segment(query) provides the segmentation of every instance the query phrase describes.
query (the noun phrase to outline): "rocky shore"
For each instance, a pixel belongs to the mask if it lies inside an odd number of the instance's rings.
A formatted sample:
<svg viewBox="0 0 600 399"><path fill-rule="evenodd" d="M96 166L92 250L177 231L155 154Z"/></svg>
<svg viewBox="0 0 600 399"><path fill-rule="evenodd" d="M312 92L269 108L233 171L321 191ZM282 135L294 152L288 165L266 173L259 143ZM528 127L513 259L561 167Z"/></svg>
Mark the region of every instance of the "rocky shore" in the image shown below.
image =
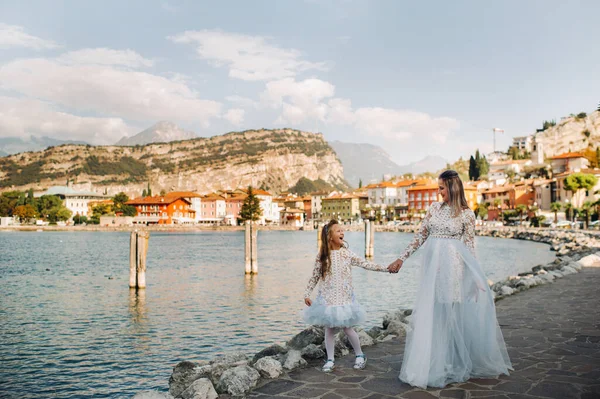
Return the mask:
<svg viewBox="0 0 600 399"><path fill-rule="evenodd" d="M170 398L199 399L232 398L245 397L254 387L271 379L275 379L290 371L320 362L325 357L323 329L316 327L309 327L283 345L276 344L268 347L251 357L243 353L238 353L222 356L210 361L198 362L183 361L176 365L169 381L169 393L147 391L138 393L134 399L161 399ZM496 301L533 287L550 283L564 276L576 273L584 267L600 263L600 241L594 232L562 230L505 228L494 229L480 228L476 233L481 236L527 240L546 243L557 253L557 259L551 263L534 266L530 272L517 275L498 282L489 282ZM404 336L410 321L412 309L399 309L388 313L380 326L373 327L368 331L357 329L363 348ZM350 345L341 331L336 338L336 356L345 356L350 352Z"/></svg>

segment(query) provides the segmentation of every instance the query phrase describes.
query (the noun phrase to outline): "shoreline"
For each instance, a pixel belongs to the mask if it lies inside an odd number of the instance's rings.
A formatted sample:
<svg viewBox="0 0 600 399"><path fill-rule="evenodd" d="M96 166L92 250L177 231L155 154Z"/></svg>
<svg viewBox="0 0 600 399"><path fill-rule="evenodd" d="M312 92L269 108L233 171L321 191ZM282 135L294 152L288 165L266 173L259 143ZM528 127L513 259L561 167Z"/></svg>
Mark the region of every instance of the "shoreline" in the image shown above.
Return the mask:
<svg viewBox="0 0 600 399"><path fill-rule="evenodd" d="M300 332L283 345L273 344L250 357L241 352L220 356L209 361L199 362L182 361L175 366L169 381L169 392L143 391L135 395L135 399L152 398L174 398L187 397L194 393L203 393L197 398L244 397L254 388L265 384L294 370L306 367L310 364L320 361L325 355L323 344L324 335L322 329L312 326ZM558 254L556 260L547 264L532 266L531 271L508 277L501 281L489 284L493 297L496 302L504 298L540 285L551 283L564 276L577 273L584 267L600 263L600 241L596 233L580 230L530 229L506 227L498 228L480 228L475 232L480 236L516 239L545 243ZM389 310L384 317L380 328L376 326L367 331L357 328L361 345L367 347L404 337L410 321L412 309ZM345 341L342 332L336 336L336 355L343 356L349 354L349 343ZM394 231L413 232L419 227L409 226L404 228L394 227Z"/></svg>

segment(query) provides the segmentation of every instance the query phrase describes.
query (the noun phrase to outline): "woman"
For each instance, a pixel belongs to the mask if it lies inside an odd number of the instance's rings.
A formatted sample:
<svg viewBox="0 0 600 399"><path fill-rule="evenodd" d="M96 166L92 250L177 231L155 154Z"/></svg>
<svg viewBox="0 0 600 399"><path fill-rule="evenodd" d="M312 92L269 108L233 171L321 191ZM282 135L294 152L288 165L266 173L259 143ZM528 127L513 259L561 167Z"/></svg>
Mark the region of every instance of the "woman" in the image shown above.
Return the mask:
<svg viewBox="0 0 600 399"><path fill-rule="evenodd" d="M448 170L439 175L439 193L444 202L432 204L415 237L400 257L387 268L391 272L397 272L408 257L423 245L423 263L420 270L420 284L412 317L411 328L407 335L403 364L399 376L400 380L417 387L443 387L449 383L462 382L474 377L485 377L507 374L512 368L501 331L497 322L494 301L485 276L475 256L475 215L468 207L462 182L456 171Z"/></svg>

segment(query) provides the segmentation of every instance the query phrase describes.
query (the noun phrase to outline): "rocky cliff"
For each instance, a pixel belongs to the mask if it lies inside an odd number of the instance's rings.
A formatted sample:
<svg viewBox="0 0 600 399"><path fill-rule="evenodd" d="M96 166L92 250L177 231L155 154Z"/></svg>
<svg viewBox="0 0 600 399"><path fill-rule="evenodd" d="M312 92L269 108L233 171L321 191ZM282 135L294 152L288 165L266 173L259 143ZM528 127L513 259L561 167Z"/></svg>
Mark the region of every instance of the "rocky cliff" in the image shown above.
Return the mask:
<svg viewBox="0 0 600 399"><path fill-rule="evenodd" d="M564 118L554 126L547 129L534 135L534 140L537 144L541 143L545 157L552 157L564 153L585 151L589 149L595 150L600 144L600 111L596 111L584 117L572 116Z"/></svg>
<svg viewBox="0 0 600 399"><path fill-rule="evenodd" d="M154 193L164 190L193 191L205 193L220 189L233 189L250 185L264 188L276 193L291 187L302 177L314 180L321 179L340 188L346 186L343 176L343 168L335 153L320 134L313 134L290 129L274 130L253 130L230 133L215 137L135 146L109 146L65 145L49 148L43 151L17 154L0 159L0 190L14 189L25 190L33 188L36 192L58 184L63 185L69 180L74 183L74 188L104 190L110 195L122 191L138 196L149 182Z"/></svg>

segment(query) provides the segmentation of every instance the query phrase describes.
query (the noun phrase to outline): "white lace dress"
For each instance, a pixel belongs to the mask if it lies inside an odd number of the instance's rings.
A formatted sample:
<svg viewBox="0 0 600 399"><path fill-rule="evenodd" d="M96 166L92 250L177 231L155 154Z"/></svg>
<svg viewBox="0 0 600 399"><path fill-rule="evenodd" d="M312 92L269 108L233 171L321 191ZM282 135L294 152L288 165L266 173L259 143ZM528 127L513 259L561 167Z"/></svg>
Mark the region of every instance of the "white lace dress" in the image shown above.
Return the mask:
<svg viewBox="0 0 600 399"><path fill-rule="evenodd" d="M399 258L404 260L422 246L423 253L418 294L412 315L411 330L407 335L404 358L399 378L406 383L423 388L427 386L442 387L450 383L464 381L474 377L485 377L507 374L512 368L501 331L497 322L494 301L485 276L475 256L475 214L469 209L463 210L460 215L453 217L451 208L446 203L433 203L413 240Z"/></svg>
<svg viewBox="0 0 600 399"><path fill-rule="evenodd" d="M305 322L309 324L330 327L350 327L364 322L365 314L354 294L352 279L352 266L374 271L388 272L386 267L367 261L345 248L330 252L331 266L331 273L321 279L321 262L317 256L312 275L308 282L304 297L308 298L318 283L320 283L317 295L311 306L305 308L303 316Z"/></svg>

